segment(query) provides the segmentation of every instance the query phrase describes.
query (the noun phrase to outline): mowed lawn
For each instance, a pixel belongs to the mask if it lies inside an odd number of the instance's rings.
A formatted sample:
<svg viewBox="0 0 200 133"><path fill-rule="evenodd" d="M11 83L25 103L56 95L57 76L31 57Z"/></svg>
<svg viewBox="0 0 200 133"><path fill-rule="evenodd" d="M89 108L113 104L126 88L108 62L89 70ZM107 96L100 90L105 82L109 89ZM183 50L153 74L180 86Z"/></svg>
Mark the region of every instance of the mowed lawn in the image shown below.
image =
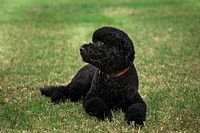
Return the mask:
<svg viewBox="0 0 200 133"><path fill-rule="evenodd" d="M98 1L90 0L4 0L0 0L0 132L63 132L70 133L81 132L102 133L109 132L114 133L123 132L178 132L191 133L200 132L200 0L105 0ZM91 118L85 112L82 106L81 102L75 103L67 101L58 105L53 105L48 98L40 96L39 87L51 85L60 85L67 84L81 67L85 65L80 56L79 51L79 47L83 44L91 41L92 33L98 28L103 26L112 26L117 27L125 31L132 39L134 43L136 53L134 62L138 73L140 83L139 92L145 100L148 107L147 116L145 127L141 128L135 128L124 121L124 115L121 111L113 112L113 121L99 121L95 118Z"/></svg>

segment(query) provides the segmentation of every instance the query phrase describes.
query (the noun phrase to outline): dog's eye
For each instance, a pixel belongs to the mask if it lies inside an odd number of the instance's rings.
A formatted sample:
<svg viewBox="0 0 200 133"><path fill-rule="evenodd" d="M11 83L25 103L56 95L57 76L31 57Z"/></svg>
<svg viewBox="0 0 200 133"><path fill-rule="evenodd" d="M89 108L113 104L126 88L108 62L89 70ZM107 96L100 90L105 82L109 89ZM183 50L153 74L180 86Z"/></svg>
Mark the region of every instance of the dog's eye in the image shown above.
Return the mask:
<svg viewBox="0 0 200 133"><path fill-rule="evenodd" d="M104 43L100 41L98 41L96 42L97 46L102 46Z"/></svg>

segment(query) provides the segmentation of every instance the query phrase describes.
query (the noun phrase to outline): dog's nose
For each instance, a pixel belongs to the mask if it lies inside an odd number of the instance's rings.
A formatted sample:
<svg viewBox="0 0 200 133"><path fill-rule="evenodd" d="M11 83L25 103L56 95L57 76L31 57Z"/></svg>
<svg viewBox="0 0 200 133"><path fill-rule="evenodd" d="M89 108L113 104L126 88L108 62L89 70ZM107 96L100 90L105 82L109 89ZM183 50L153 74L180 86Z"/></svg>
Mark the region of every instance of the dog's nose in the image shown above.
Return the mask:
<svg viewBox="0 0 200 133"><path fill-rule="evenodd" d="M85 49L86 48L82 47L80 48L80 52L84 51Z"/></svg>

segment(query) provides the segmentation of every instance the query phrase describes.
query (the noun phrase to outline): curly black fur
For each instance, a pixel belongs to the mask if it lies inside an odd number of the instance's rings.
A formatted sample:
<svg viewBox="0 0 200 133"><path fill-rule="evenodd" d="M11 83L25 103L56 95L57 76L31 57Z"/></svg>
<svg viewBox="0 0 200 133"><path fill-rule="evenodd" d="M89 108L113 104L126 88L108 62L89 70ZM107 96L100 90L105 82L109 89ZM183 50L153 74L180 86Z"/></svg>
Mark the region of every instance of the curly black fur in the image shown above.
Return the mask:
<svg viewBox="0 0 200 133"><path fill-rule="evenodd" d="M43 88L41 89L41 93L46 96L51 97L52 102L57 103L65 99L69 99L72 101L77 101L83 98L83 106L86 112L93 116L94 116L101 120L108 118L111 120L112 116L111 110L122 109L125 114L125 118L128 123L133 121L137 124L141 124L145 121L146 115L146 104L142 99L138 92L138 78L137 73L135 67L133 63L135 51L131 40L126 33L116 28L110 27L102 27L94 32L91 43L83 45L80 49L80 53L83 60L89 64L80 69L70 83L66 86L60 86L54 87L54 86ZM114 76L123 71L128 68L130 69L122 75L116 77Z"/></svg>

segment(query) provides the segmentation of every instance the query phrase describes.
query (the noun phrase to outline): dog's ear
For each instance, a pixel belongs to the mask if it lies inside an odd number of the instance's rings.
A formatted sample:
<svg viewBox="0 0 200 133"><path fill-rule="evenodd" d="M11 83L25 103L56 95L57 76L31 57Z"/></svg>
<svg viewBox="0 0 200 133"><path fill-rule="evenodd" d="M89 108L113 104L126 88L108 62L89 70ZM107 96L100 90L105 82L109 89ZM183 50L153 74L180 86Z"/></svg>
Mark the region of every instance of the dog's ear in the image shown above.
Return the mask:
<svg viewBox="0 0 200 133"><path fill-rule="evenodd" d="M125 64L128 66L133 62L135 53L133 43L129 38L128 40L124 40L124 44L123 47L124 45L124 50Z"/></svg>

